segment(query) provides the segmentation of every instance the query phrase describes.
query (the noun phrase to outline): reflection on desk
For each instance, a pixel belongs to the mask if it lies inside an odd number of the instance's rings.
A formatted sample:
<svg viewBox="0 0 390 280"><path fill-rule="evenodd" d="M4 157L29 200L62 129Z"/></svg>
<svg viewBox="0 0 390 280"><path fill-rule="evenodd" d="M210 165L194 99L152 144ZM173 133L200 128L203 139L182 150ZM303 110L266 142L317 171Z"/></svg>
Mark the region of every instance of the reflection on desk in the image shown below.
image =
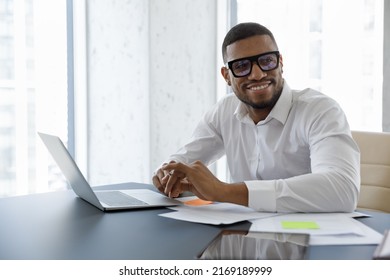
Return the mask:
<svg viewBox="0 0 390 280"><path fill-rule="evenodd" d="M199 259L212 260L299 260L304 259L310 236L306 234L274 233L266 232L255 232L241 231L223 230L217 236L198 257Z"/></svg>

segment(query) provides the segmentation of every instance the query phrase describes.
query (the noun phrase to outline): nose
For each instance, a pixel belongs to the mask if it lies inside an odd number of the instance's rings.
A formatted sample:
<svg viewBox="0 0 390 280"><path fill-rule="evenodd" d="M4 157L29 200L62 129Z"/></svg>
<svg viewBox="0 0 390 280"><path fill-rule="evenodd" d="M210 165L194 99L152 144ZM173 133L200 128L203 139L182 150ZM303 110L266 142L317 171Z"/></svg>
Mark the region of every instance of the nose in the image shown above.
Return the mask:
<svg viewBox="0 0 390 280"><path fill-rule="evenodd" d="M252 70L249 76L248 75L248 79L256 80L260 80L266 76L267 76L267 74L266 72L262 70L256 62L252 62Z"/></svg>

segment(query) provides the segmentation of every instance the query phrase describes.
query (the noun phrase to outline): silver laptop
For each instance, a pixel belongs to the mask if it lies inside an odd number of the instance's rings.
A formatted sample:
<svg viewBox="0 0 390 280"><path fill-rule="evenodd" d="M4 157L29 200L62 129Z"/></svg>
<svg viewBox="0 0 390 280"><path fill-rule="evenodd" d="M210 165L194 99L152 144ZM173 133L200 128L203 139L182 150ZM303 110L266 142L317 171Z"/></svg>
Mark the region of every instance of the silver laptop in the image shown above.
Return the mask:
<svg viewBox="0 0 390 280"><path fill-rule="evenodd" d="M99 191L93 190L79 169L77 165L71 156L63 143L59 137L38 132L39 135L50 153L66 178L69 182L74 192L81 198L103 211L107 211L131 209L172 206L181 204L181 202L167 197L155 191L144 189L115 190L103 191Z"/></svg>

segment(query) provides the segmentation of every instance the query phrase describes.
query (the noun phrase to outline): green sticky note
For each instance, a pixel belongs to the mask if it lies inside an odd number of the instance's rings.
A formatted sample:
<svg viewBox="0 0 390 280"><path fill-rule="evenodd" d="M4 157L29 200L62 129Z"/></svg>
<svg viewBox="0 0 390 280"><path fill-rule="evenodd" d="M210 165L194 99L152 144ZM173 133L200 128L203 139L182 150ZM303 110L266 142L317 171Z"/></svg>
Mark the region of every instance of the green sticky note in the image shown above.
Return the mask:
<svg viewBox="0 0 390 280"><path fill-rule="evenodd" d="M312 221L282 221L281 223L283 228L286 229L319 229L319 225L316 222Z"/></svg>

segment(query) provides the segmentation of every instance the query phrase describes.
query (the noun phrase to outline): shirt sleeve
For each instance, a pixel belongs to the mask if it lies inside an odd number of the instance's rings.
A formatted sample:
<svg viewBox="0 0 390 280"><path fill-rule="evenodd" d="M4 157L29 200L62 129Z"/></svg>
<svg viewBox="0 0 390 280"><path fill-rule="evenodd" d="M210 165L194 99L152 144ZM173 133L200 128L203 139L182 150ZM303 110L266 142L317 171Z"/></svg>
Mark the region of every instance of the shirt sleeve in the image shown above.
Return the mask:
<svg viewBox="0 0 390 280"><path fill-rule="evenodd" d="M249 195L249 207L259 211L282 212L351 212L355 210L357 203L360 186L360 155L358 147L352 138L348 123L344 114L340 107L335 102L324 108L315 106L306 114L302 114L302 119L307 121L302 123L302 137L307 137L307 141L310 148L311 173L283 179L264 181L251 181L245 182L247 186Z"/></svg>

